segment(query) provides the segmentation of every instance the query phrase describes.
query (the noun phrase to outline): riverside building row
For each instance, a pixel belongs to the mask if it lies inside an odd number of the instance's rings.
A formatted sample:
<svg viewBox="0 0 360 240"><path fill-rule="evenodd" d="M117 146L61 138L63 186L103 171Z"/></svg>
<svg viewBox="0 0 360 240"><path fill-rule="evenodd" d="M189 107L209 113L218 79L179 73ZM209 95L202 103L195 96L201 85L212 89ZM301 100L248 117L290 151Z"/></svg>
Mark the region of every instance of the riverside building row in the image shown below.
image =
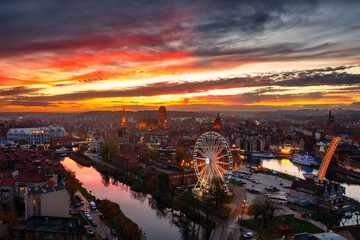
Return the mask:
<svg viewBox="0 0 360 240"><path fill-rule="evenodd" d="M65 128L63 127L41 127L37 128L12 128L8 130L7 135L7 139L16 141L23 140L27 141L31 146L44 145L50 145L52 136L53 137L61 137L65 136Z"/></svg>

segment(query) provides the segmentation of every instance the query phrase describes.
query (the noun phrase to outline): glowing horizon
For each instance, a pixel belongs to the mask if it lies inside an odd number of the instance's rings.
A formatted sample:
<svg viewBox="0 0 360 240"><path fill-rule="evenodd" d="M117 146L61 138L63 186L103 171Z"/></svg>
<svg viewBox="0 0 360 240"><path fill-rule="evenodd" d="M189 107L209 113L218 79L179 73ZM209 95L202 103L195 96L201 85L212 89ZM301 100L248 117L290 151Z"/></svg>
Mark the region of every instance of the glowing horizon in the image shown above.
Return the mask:
<svg viewBox="0 0 360 240"><path fill-rule="evenodd" d="M333 1L329 2L271 3L260 1L239 3L235 1L227 4L216 1L174 2L163 5L156 1L149 5L140 2L124 4L117 1L109 1L101 5L92 0L85 4L79 2L69 5L38 1L18 1L5 4L0 11L6 21L0 27L3 36L0 41L0 111L72 111L115 110L126 106L127 110L154 109L163 104L170 110L261 110L344 107L350 109L360 109L360 47L359 15L360 3Z"/></svg>

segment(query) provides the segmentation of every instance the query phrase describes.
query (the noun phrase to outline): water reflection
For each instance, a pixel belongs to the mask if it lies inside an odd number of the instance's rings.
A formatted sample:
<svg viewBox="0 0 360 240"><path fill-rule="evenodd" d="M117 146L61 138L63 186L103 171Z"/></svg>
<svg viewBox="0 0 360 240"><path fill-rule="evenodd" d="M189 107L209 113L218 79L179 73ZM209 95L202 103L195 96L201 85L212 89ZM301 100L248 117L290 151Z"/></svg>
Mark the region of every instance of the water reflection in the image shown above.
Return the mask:
<svg viewBox="0 0 360 240"><path fill-rule="evenodd" d="M312 168L305 166L295 164L288 159L284 158L282 159L264 159L260 160L260 163L263 167L271 169L280 172L286 173L293 176L300 178L304 178L303 175L305 173L317 174L317 169Z"/></svg>
<svg viewBox="0 0 360 240"><path fill-rule="evenodd" d="M147 239L171 240L190 239L197 239L199 240L206 239L205 232L202 227L184 218L180 219L172 214L172 210L165 208L160 208L151 196L135 192L130 190L130 187L115 180L109 176L103 175L98 172L93 168L80 166L70 158L66 157L64 161L62 162L66 169L70 169L75 172L78 179L82 182L84 187L99 199L108 199L119 204L121 209L125 215L139 225L139 226L145 233Z"/></svg>
<svg viewBox="0 0 360 240"><path fill-rule="evenodd" d="M273 170L280 172L286 173L299 178L304 179L303 173L312 174L317 174L318 170L314 168L296 164L285 158L281 159L253 159L255 158L247 160L252 164L259 164L264 167ZM329 180L340 183L340 185L346 188L345 194L349 197L360 201L360 185L355 183L344 182L347 181L341 175L328 172L326 176Z"/></svg>

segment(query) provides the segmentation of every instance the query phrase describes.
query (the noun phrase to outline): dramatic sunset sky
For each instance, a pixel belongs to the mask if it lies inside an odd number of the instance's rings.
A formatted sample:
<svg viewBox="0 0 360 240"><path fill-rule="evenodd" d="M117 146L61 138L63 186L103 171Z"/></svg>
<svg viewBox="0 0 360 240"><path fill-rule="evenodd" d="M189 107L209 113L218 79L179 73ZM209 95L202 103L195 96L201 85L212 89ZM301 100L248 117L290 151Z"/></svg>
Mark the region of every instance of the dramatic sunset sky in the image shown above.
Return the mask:
<svg viewBox="0 0 360 240"><path fill-rule="evenodd" d="M0 111L63 111L118 110L124 106L129 110L155 109L164 104L170 110L232 110L263 110L341 107L351 109L360 109L360 1L247 1L173 0L92 1L10 0L1 2L0 9Z"/></svg>

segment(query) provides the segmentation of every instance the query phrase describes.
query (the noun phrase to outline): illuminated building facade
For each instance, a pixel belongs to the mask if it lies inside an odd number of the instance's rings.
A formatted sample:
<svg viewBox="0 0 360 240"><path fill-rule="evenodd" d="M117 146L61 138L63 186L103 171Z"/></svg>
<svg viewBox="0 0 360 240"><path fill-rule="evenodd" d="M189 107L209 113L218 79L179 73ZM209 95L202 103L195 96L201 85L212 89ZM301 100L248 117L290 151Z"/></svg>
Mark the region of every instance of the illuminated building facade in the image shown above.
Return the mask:
<svg viewBox="0 0 360 240"><path fill-rule="evenodd" d="M223 122L224 121L220 118L219 113L218 113L217 117L214 122L214 129L221 130L222 130Z"/></svg>
<svg viewBox="0 0 360 240"><path fill-rule="evenodd" d="M122 126L126 125L126 117L125 110L123 107L122 120L121 124Z"/></svg>
<svg viewBox="0 0 360 240"><path fill-rule="evenodd" d="M19 141L20 140L25 140L31 145L49 145L50 143L51 137L58 137L65 136L65 131L64 127L42 127L38 128L14 128L10 129L7 133L7 139Z"/></svg>
<svg viewBox="0 0 360 240"><path fill-rule="evenodd" d="M137 127L140 128L146 128L152 130L157 129L158 125L158 120L155 118L150 118L148 119L141 119L137 121Z"/></svg>

